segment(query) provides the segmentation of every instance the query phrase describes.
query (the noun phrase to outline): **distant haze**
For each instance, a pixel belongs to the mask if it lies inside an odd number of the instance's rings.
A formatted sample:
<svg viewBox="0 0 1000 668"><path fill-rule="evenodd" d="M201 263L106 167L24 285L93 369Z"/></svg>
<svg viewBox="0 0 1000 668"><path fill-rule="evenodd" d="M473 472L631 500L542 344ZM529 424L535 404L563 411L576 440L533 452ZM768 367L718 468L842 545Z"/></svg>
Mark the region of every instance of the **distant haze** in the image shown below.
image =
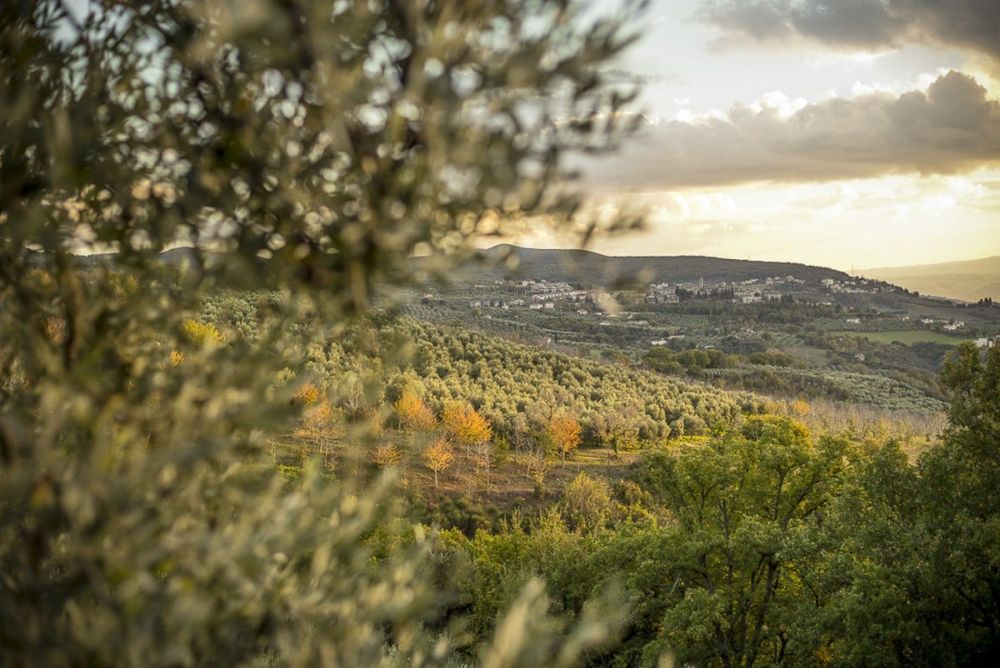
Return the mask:
<svg viewBox="0 0 1000 668"><path fill-rule="evenodd" d="M975 301L988 297L1000 302L1000 256L977 260L905 267L892 267L871 269L857 272L867 277L881 279L924 294L941 296L969 301Z"/></svg>

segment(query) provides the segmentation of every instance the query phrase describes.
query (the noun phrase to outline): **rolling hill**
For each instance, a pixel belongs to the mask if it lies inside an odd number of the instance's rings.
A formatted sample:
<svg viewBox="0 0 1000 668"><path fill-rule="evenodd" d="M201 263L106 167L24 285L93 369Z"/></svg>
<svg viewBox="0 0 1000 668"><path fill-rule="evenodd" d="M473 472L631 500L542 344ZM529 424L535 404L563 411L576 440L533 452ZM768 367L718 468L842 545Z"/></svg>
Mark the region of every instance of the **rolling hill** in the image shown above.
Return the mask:
<svg viewBox="0 0 1000 668"><path fill-rule="evenodd" d="M664 257L628 256L607 256L591 251L575 249L534 249L502 244L479 252L478 260L466 264L462 271L473 272L480 278L492 277L529 278L551 281L566 281L578 284L611 287L633 282L642 283L693 281L703 278L708 282L733 281L792 275L811 283L817 283L824 278L849 279L848 274L836 270L795 263L750 261L700 256L672 256Z"/></svg>
<svg viewBox="0 0 1000 668"><path fill-rule="evenodd" d="M1000 301L1000 256L976 260L916 266L879 268L858 272L867 277L887 281L924 294L939 296L968 301L977 301L987 297Z"/></svg>

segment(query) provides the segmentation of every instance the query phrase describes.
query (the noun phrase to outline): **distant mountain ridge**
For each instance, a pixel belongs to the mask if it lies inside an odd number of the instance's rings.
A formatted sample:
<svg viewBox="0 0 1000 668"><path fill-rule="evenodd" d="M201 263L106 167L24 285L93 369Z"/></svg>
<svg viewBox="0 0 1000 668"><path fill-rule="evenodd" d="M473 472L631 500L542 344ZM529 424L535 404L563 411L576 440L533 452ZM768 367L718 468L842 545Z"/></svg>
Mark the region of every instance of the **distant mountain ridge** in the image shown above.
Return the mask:
<svg viewBox="0 0 1000 668"><path fill-rule="evenodd" d="M976 301L988 297L1000 302L1000 255L976 260L904 267L888 267L865 270L859 273L867 277L887 281L924 294L971 301Z"/></svg>
<svg viewBox="0 0 1000 668"><path fill-rule="evenodd" d="M739 281L789 275L816 284L825 278L848 281L851 277L843 271L797 263L752 261L700 256L609 256L591 251L576 249L531 249L504 243L479 252L483 262L467 264L462 271L477 271L492 276L566 282L610 287L631 282L647 283L696 281L703 278L706 282Z"/></svg>

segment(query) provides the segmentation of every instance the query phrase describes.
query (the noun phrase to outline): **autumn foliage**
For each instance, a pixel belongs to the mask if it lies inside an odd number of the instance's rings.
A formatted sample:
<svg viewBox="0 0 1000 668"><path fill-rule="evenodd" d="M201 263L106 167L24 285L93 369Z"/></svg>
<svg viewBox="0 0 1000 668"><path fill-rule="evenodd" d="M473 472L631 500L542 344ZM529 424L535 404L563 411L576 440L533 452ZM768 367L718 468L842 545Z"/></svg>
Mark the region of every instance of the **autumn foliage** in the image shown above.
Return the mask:
<svg viewBox="0 0 1000 668"><path fill-rule="evenodd" d="M398 464L402 456L401 452L397 446L386 443L382 443L375 446L371 452L371 459L374 464L380 468L384 468Z"/></svg>
<svg viewBox="0 0 1000 668"><path fill-rule="evenodd" d="M436 416L433 411L423 400L420 396L411 390L405 390L395 405L396 412L403 427L410 430L419 431L428 431L434 429L437 424Z"/></svg>
<svg viewBox="0 0 1000 668"><path fill-rule="evenodd" d="M334 463L334 455L332 449L333 443L343 423L343 417L336 409L327 402L323 401L309 406L304 410L299 426L295 432L295 436L307 439L317 448L325 466L332 467Z"/></svg>
<svg viewBox="0 0 1000 668"><path fill-rule="evenodd" d="M312 383L307 382L299 386L293 396L293 401L298 404L304 406L310 406L316 404L320 397L320 390Z"/></svg>
<svg viewBox="0 0 1000 668"><path fill-rule="evenodd" d="M217 345L225 343L225 339L214 324L208 323L203 323L192 319L188 319L183 322L181 327L183 336L192 343L198 345L203 345L212 344Z"/></svg>
<svg viewBox="0 0 1000 668"><path fill-rule="evenodd" d="M488 420L478 413L471 404L464 402L450 402L445 405L442 418L445 428L452 437L468 449L472 446L488 441L492 438L492 428Z"/></svg>
<svg viewBox="0 0 1000 668"><path fill-rule="evenodd" d="M438 473L443 471L449 468L454 459L454 453L448 441L442 438L437 440L425 449L423 453L423 458L426 466L434 472L434 484L436 489L438 484Z"/></svg>
<svg viewBox="0 0 1000 668"><path fill-rule="evenodd" d="M580 423L574 417L563 415L557 415L552 417L547 427L547 437L553 448L559 453L564 461L566 455L579 446L582 439L582 431Z"/></svg>

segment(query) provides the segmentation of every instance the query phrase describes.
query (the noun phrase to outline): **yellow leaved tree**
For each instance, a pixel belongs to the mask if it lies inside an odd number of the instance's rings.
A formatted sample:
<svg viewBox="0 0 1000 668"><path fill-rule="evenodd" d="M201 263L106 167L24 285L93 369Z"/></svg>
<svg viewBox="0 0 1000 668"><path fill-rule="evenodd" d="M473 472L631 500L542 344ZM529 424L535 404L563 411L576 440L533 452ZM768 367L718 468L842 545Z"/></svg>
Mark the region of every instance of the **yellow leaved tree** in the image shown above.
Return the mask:
<svg viewBox="0 0 1000 668"><path fill-rule="evenodd" d="M559 453L564 462L566 455L576 449L582 441L582 429L580 423L571 416L563 414L557 414L550 419L546 428L546 438L552 446L555 451Z"/></svg>
<svg viewBox="0 0 1000 668"><path fill-rule="evenodd" d="M447 470L451 465L454 459L454 452L449 442L445 439L438 439L429 446L423 451L423 459L428 468L432 470L434 474L434 485L436 490L438 484L438 473Z"/></svg>
<svg viewBox="0 0 1000 668"><path fill-rule="evenodd" d="M404 428L415 431L429 431L437 427L437 419L433 411L416 392L406 389L395 403L394 407L401 423Z"/></svg>
<svg viewBox="0 0 1000 668"><path fill-rule="evenodd" d="M492 428L488 420L484 417L468 402L451 401L445 404L442 415L442 423L449 434L459 443L465 446L467 457L471 454L472 447L489 442L492 437Z"/></svg>

